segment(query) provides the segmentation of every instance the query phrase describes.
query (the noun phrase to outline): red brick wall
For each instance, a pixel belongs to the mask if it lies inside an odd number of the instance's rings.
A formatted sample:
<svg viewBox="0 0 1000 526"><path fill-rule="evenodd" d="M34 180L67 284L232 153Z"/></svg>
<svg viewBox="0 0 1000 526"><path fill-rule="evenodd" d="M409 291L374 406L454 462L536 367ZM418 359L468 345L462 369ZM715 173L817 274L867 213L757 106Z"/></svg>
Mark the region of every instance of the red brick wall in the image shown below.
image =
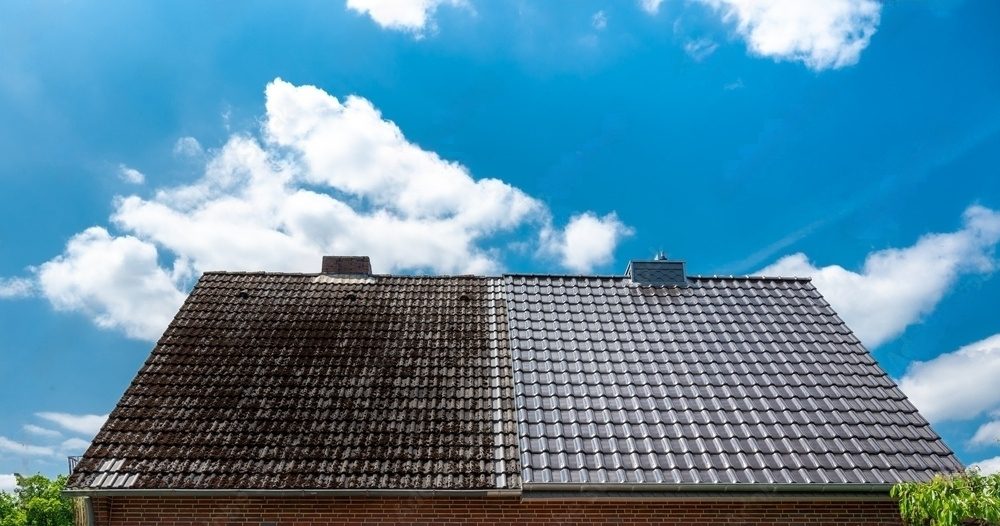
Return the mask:
<svg viewBox="0 0 1000 526"><path fill-rule="evenodd" d="M858 525L885 525L900 526L896 504L891 501L720 501L644 500L522 500L516 497L467 498L345 497L230 497L116 497L93 499L96 525L105 526L159 525L184 526L206 525L303 526L334 524L548 524L636 525L651 524L686 525L824 525L835 526Z"/></svg>

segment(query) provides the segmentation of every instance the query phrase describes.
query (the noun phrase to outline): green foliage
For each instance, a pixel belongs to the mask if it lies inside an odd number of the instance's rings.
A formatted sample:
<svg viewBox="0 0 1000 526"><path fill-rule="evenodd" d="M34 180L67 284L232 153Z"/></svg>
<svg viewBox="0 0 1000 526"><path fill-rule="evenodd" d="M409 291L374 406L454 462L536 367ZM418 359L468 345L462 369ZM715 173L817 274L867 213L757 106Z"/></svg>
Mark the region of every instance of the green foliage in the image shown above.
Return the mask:
<svg viewBox="0 0 1000 526"><path fill-rule="evenodd" d="M903 483L895 485L891 491L891 495L898 500L902 518L908 524L915 526L967 526L1000 525L1000 474L989 476L982 476L976 471L971 470L966 472L947 476L938 475L928 482L920 483Z"/></svg>
<svg viewBox="0 0 1000 526"><path fill-rule="evenodd" d="M0 492L0 526L71 526L74 520L72 502L61 494L66 481L65 475L51 480L41 474L26 477L15 474L18 487L13 494Z"/></svg>

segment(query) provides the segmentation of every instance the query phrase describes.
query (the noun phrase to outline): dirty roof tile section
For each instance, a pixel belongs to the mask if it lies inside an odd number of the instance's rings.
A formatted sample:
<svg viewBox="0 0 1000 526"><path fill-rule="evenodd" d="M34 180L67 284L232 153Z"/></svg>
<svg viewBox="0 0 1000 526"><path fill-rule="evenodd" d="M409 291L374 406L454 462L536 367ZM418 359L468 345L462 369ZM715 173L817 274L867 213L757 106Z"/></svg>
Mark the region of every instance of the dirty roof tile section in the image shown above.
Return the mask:
<svg viewBox="0 0 1000 526"><path fill-rule="evenodd" d="M927 479L934 473L960 470L960 463L807 280L692 278L688 287L639 286L624 278L524 276L506 276L523 487L560 484L634 484L655 486L697 484L882 484Z"/></svg>
<svg viewBox="0 0 1000 526"><path fill-rule="evenodd" d="M71 476L68 489L490 489L519 487L519 460L516 448L511 365L503 282L498 278L336 277L296 274L210 273L203 276Z"/></svg>

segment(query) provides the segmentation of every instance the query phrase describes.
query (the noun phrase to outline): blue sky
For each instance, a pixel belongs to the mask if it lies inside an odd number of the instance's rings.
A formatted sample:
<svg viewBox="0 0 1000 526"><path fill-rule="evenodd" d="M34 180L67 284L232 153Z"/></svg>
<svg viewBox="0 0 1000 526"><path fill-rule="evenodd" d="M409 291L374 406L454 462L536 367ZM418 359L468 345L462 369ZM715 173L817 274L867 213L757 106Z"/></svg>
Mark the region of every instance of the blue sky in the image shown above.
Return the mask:
<svg viewBox="0 0 1000 526"><path fill-rule="evenodd" d="M379 272L494 273L505 271L621 273L630 258L645 258L660 250L686 261L693 274L808 274L965 463L1000 471L1000 279L996 272L1000 223L1000 4L986 0L789 2L756 0L502 2L421 0L401 11L376 0L293 2L58 2L17 0L0 5L0 324L0 373L5 391L0 419L0 486L10 483L10 472L63 473L67 454L79 454L127 385L199 272L222 269L317 271L323 253L368 253Z"/></svg>

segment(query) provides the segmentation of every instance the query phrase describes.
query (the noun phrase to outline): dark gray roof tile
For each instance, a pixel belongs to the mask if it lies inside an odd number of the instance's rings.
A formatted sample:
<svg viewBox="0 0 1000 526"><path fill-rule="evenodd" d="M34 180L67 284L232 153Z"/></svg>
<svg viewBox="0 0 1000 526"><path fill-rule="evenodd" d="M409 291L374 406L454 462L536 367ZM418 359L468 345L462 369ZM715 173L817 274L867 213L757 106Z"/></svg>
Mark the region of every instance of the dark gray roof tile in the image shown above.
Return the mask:
<svg viewBox="0 0 1000 526"><path fill-rule="evenodd" d="M635 286L623 278L532 276L506 276L514 368L517 417L527 441L522 441L522 477L526 483L567 482L666 484L679 483L884 483L926 479L934 473L962 469L958 461L807 280L693 278L686 288ZM561 454L582 455L580 462L562 460Z"/></svg>

